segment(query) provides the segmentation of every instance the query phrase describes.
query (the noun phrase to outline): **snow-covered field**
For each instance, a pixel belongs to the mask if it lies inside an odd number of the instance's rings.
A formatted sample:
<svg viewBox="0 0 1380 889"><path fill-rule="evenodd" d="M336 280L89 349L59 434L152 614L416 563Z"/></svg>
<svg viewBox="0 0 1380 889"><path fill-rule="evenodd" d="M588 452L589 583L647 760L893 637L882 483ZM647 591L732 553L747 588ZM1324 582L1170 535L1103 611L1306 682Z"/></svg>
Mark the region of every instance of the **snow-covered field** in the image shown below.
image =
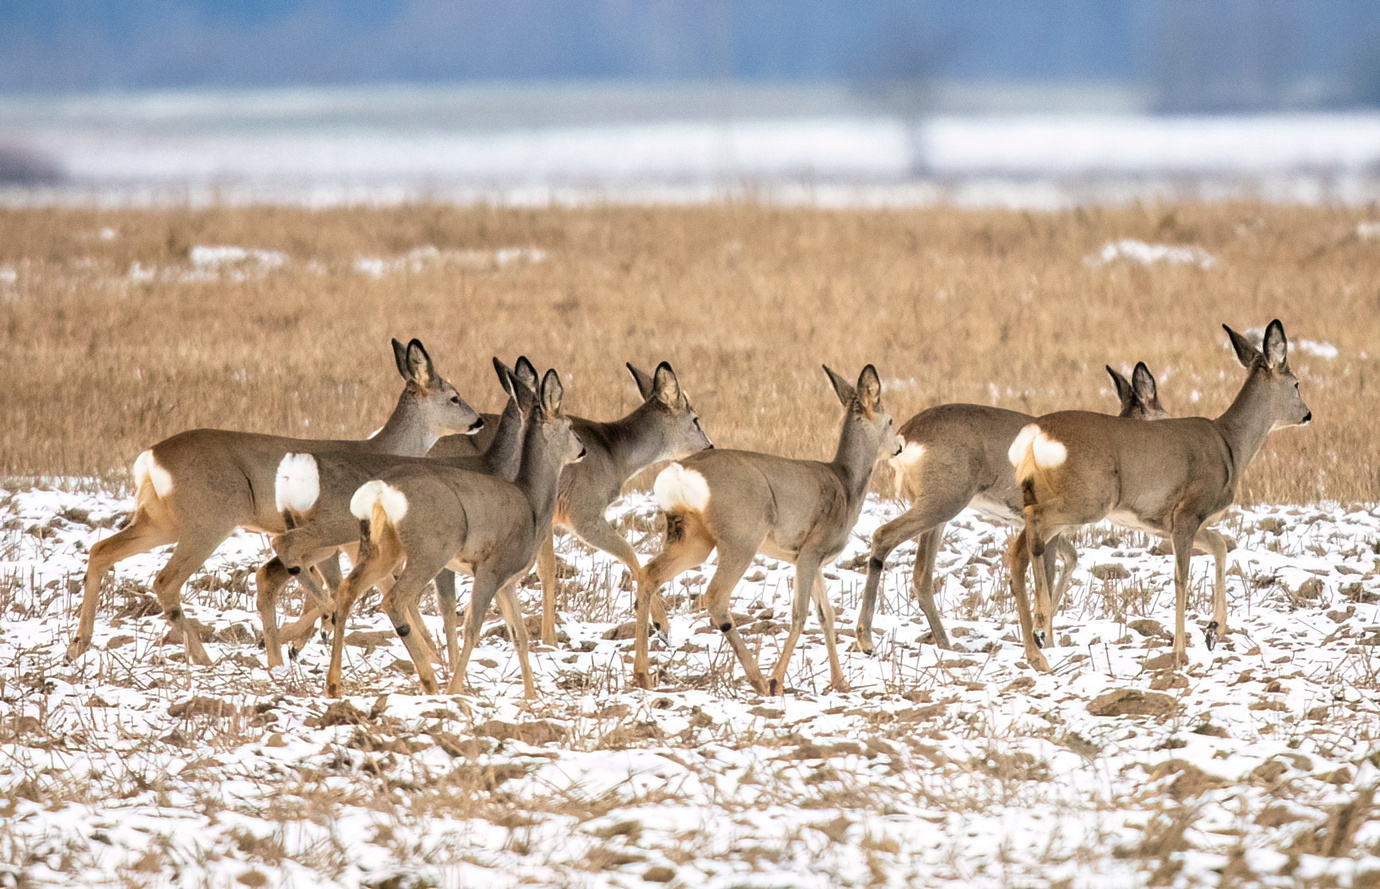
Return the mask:
<svg viewBox="0 0 1380 889"><path fill-rule="evenodd" d="M393 632L367 602L348 631L346 699L322 698L327 646L313 642L286 670L270 675L258 648L251 575L266 546L259 535L235 536L188 586L188 611L205 626L215 666L189 668L152 609L149 585L164 556L153 554L124 561L108 583L93 650L74 664L63 663L87 548L118 524L128 502L88 485L56 482L4 493L0 509L0 886L496 886L534 885L833 886L1107 886L1237 884L1372 886L1380 875L1380 821L1372 821L1380 758L1380 509L1325 506L1237 509L1219 527L1238 544L1230 556L1229 594L1236 633L1209 653L1195 629L1188 670L1170 678L1145 664L1167 651L1172 614L1170 560L1145 539L1095 527L1082 535L1080 565L1045 676L1023 666L999 561L1006 531L965 512L954 524L939 559L943 609L959 650L937 652L905 591L913 547L901 548L887 574L878 654L845 653L850 693L828 693L823 643L813 629L797 652L784 699L757 698L731 669L732 655L689 605L713 568L688 573L666 589L675 614L669 644L655 651L664 685L651 693L628 687L631 642L616 632L630 611L621 566L566 539L558 543L568 597L559 647L535 653L541 700L523 703L511 646L494 635L475 654L472 697L418 697ZM739 587L734 606L764 662L773 661L787 607L790 567L763 558ZM831 596L851 625L867 535L900 507L872 500L840 562L828 571ZM630 495L612 510L645 555L656 547L655 510L645 495ZM1206 603L1207 560L1194 559L1195 618Z"/></svg>

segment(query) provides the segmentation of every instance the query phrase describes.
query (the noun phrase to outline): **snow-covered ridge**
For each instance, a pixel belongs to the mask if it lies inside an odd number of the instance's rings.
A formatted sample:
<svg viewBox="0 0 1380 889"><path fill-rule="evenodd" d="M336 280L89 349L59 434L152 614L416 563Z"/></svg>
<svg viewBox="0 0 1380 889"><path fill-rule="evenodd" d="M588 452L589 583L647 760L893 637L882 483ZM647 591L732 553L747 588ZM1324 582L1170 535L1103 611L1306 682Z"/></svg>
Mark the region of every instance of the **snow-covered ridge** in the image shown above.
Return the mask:
<svg viewBox="0 0 1380 889"><path fill-rule="evenodd" d="M473 697L417 697L394 632L368 598L348 631L345 702L320 699L327 648L313 643L281 673L269 675L258 647L251 571L267 556L262 536L237 533L186 590L187 613L205 625L213 667L188 667L149 604L149 585L165 552L125 560L107 582L92 652L64 664L87 550L116 527L129 502L109 494L25 489L0 494L0 879L23 885L109 885L111 874L138 872L162 884L364 886L636 885L646 881L713 887L752 885L1000 886L1066 881L1071 885L1140 885L1167 866L1184 886L1215 882L1226 867L1248 882L1357 881L1380 868L1380 821L1342 816L1380 782L1375 739L1380 736L1380 507L1264 507L1236 510L1218 527L1236 541L1227 578L1234 634L1209 653L1194 622L1189 668L1173 683L1143 665L1166 650L1173 612L1171 561L1144 538L1097 526L1080 535L1080 567L1056 629L1049 676L1024 668L1000 565L1007 529L965 512L953 524L938 561L940 603L958 650L936 651L907 592L913 544L898 550L885 573L878 654L844 653L851 693L828 694L824 647L812 619L780 699L751 696L718 634L688 609L714 569L690 572L669 585L670 643L653 649L664 683L653 693L627 687L629 643L616 632L631 610L621 565L566 538L557 542L570 596L558 649L534 652L542 700L524 705L511 646L487 635L472 660ZM746 637L770 661L789 611L789 566L763 557L750 569L732 601ZM899 504L872 499L826 584L845 628L852 623L870 531L897 514ZM637 494L615 504L609 515L647 557L658 543L651 497ZM1194 559L1192 619L1206 613L1208 563ZM528 587L522 597L530 615L540 596Z"/></svg>

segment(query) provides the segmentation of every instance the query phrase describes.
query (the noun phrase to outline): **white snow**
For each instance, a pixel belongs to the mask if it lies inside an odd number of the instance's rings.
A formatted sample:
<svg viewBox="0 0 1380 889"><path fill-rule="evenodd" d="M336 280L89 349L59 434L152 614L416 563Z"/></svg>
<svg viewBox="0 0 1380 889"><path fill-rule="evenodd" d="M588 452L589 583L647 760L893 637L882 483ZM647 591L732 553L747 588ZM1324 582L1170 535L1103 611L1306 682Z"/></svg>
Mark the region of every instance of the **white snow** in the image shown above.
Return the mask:
<svg viewBox="0 0 1380 889"><path fill-rule="evenodd" d="M382 278L388 275L403 273L418 274L430 268L444 266L454 266L481 269L509 266L518 263L535 264L546 260L548 253L540 248L528 247L508 247L495 250L441 250L433 245L424 245L392 258L368 257L357 257L352 264L356 272L374 278Z"/></svg>
<svg viewBox="0 0 1380 889"><path fill-rule="evenodd" d="M1161 262L1178 265L1192 265L1202 268L1213 268L1217 263L1216 258L1201 248L1156 244L1152 244L1132 239L1122 239L1105 245L1097 252L1083 259L1085 264L1093 267L1112 263L1118 260L1125 260L1144 265L1149 265Z"/></svg>
<svg viewBox="0 0 1380 889"><path fill-rule="evenodd" d="M1079 535L1080 565L1047 654L1055 672L1037 675L1024 666L1000 563L1008 530L967 511L954 520L937 560L939 603L957 650L937 651L908 591L913 542L897 550L884 573L877 654L842 653L852 692L829 693L826 651L812 617L788 673L788 695L762 699L749 692L722 639L690 605L714 570L712 564L667 584L671 641L652 644L663 687L646 693L628 686L630 640L605 637L631 610L618 561L561 537L556 552L568 568L561 646L533 652L541 700L523 703L512 646L488 635L470 662L475 695L422 697L398 663L406 654L370 596L357 608L345 659L348 712L321 698L328 647L313 642L283 671L270 675L258 647L252 571L269 554L262 536L240 533L226 542L184 593L188 615L206 624L213 667L189 667L148 605L148 588L167 551L122 561L106 584L92 652L64 664L87 550L114 529L130 502L80 481L0 493L0 883L104 887L126 877L157 885L627 886L661 875L692 886L1141 886L1158 870L1176 885L1216 884L1227 867L1244 882L1286 886L1303 879L1346 886L1379 869L1380 820L1363 808L1347 841L1331 847L1343 810L1380 784L1380 505L1237 508L1217 527L1237 542L1228 562L1232 633L1209 653L1198 628L1207 615L1209 560L1194 559L1188 668L1167 688L1171 711L1159 716L1093 716L1089 703L1114 689L1150 691L1159 676L1144 661L1168 651L1173 566L1145 537L1098 526ZM759 557L732 599L746 640L768 666L776 655L789 610L791 566ZM899 504L872 499L826 582L844 628L852 625L871 530L898 514ZM653 499L640 493L614 504L609 518L624 531L653 526ZM645 560L660 536L632 531ZM524 608L535 615L540 590L523 585Z"/></svg>

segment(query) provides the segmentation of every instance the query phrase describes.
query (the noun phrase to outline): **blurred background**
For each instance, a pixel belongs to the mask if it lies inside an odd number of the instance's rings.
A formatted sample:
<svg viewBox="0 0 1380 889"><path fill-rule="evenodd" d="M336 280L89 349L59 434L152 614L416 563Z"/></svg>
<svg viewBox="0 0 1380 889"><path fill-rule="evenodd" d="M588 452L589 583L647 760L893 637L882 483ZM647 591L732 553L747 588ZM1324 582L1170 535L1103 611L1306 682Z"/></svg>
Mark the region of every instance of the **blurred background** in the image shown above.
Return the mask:
<svg viewBox="0 0 1380 889"><path fill-rule="evenodd" d="M1363 203L1380 198L1380 4L1369 0L718 0L244 0L70 0L63 3L0 3L0 201L10 204L283 201L313 205L431 199L529 204L590 201L696 201L741 196L827 205L930 204L1043 207L1144 198L1258 197L1282 202Z"/></svg>

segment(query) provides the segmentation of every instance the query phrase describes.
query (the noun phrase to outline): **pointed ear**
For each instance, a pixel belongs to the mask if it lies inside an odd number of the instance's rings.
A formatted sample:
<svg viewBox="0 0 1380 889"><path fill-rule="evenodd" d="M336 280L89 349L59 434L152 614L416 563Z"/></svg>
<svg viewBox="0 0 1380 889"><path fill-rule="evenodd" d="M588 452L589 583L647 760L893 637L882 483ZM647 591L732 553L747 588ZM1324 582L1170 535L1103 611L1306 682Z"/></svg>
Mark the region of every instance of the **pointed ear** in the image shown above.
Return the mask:
<svg viewBox="0 0 1380 889"><path fill-rule="evenodd" d="M432 362L420 341L414 338L407 345L406 360L407 371L404 376L418 384L421 388L426 389L435 381L436 376Z"/></svg>
<svg viewBox="0 0 1380 889"><path fill-rule="evenodd" d="M515 396L512 381L512 370L505 365L496 356L492 360L495 371L499 379L501 386L510 398Z"/></svg>
<svg viewBox="0 0 1380 889"><path fill-rule="evenodd" d="M1105 368L1114 381L1116 391L1123 413L1131 406L1134 395L1131 383L1121 374L1110 366L1106 364Z"/></svg>
<svg viewBox="0 0 1380 889"><path fill-rule="evenodd" d="M853 386L826 365L823 367L841 403L846 407L850 406L856 397L857 393Z"/></svg>
<svg viewBox="0 0 1380 889"><path fill-rule="evenodd" d="M1223 328L1228 334L1239 361L1245 368L1252 368L1257 361L1263 360L1261 353L1252 343L1243 336L1224 324Z"/></svg>
<svg viewBox="0 0 1380 889"><path fill-rule="evenodd" d="M657 366L653 380L653 393L665 406L674 407L679 405L682 399L682 392L675 374L668 362L663 361Z"/></svg>
<svg viewBox="0 0 1380 889"><path fill-rule="evenodd" d="M558 373L553 369L549 369L546 373L541 386L541 407L547 417L554 417L560 414L561 403L563 395L563 388Z"/></svg>
<svg viewBox="0 0 1380 889"><path fill-rule="evenodd" d="M410 380L409 373L407 366L407 347L394 337L391 341L394 354L396 367L405 380Z"/></svg>
<svg viewBox="0 0 1380 889"><path fill-rule="evenodd" d="M626 366L632 375L638 388L640 394L644 401L651 400L655 391L652 377L629 362Z"/></svg>
<svg viewBox="0 0 1380 889"><path fill-rule="evenodd" d="M873 365L868 364L860 374L856 390L857 399L863 410L869 415L880 408L881 390L881 382Z"/></svg>
<svg viewBox="0 0 1380 889"><path fill-rule="evenodd" d="M1266 330L1263 343L1263 352L1267 366L1273 370L1287 369L1287 340L1281 322L1276 318L1269 325Z"/></svg>
<svg viewBox="0 0 1380 889"><path fill-rule="evenodd" d="M1149 406L1157 404L1157 384L1153 376L1144 362L1138 362L1133 371L1132 382L1135 397L1139 403Z"/></svg>
<svg viewBox="0 0 1380 889"><path fill-rule="evenodd" d="M520 356L516 361L513 371L514 378L535 393L539 383L538 373L533 365L526 356Z"/></svg>
<svg viewBox="0 0 1380 889"><path fill-rule="evenodd" d="M519 372L515 370L509 379L512 389L513 396L516 401L519 410L524 417L529 417L538 405L538 399L535 389L524 381Z"/></svg>

